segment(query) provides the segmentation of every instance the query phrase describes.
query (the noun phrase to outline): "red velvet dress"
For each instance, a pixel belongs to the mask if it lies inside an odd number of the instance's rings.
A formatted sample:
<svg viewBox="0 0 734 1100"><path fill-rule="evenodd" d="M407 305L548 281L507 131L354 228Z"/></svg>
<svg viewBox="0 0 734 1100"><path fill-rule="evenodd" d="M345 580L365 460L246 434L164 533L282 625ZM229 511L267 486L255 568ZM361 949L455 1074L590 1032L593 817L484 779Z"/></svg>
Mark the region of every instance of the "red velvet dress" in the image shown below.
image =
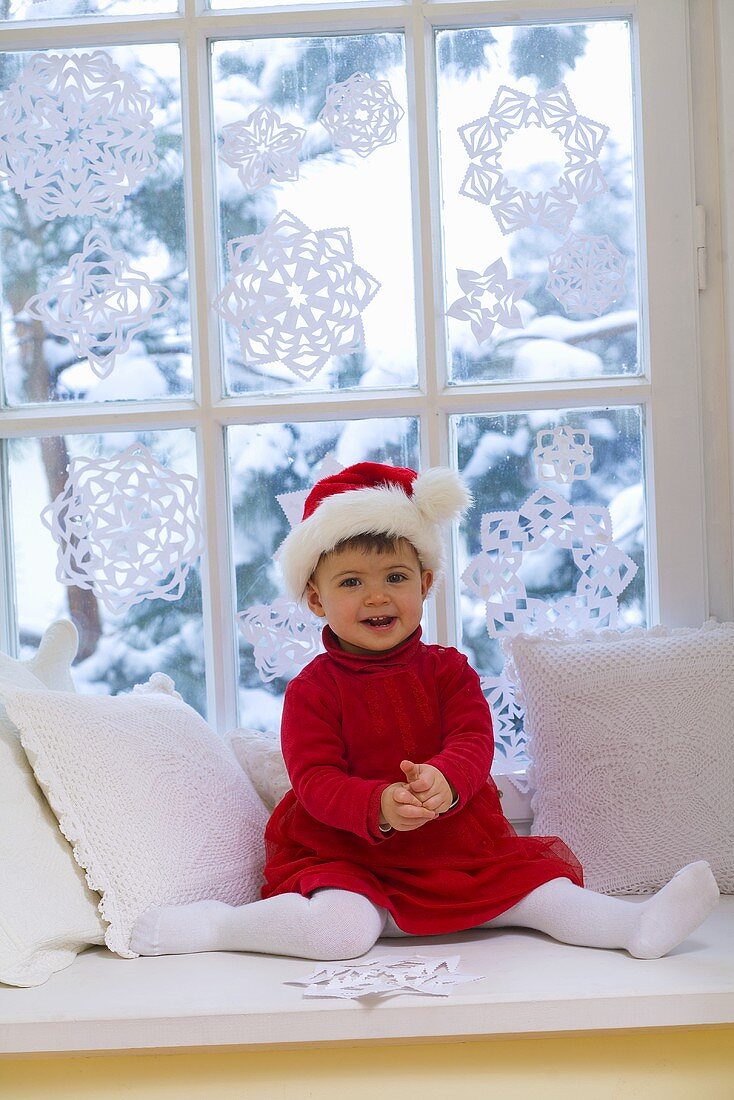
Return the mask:
<svg viewBox="0 0 734 1100"><path fill-rule="evenodd" d="M543 883L562 876L583 887L583 870L573 853L559 837L519 837L502 812L497 787L489 776L494 747L491 716L476 674L456 649L422 643L420 628L399 647L387 654L353 655L342 650L328 625L323 632L327 653L318 656L287 686L282 725L282 748L292 788L274 809L266 828L265 898L284 892L298 892L307 896L322 886L358 892L389 910L401 930L420 935L449 933L479 925L501 914ZM414 831L383 834L378 827L381 794L387 785L405 778L398 765L404 758L438 767L459 795L456 807Z"/></svg>

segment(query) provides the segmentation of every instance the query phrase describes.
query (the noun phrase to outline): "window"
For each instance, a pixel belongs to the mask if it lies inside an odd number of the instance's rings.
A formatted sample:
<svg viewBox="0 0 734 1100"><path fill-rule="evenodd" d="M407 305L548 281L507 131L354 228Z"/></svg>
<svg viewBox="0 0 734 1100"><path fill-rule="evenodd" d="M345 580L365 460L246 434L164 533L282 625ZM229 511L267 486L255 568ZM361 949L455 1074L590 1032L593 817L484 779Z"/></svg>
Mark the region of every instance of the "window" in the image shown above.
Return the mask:
<svg viewBox="0 0 734 1100"><path fill-rule="evenodd" d="M700 622L705 604L697 406L693 212L684 3L642 0L624 5L469 3L265 3L254 12L217 2L209 9L3 0L0 66L0 222L2 234L2 445L4 640L22 656L54 617L72 614L82 638L75 674L80 691L118 692L162 669L215 726L277 728L284 685L318 644L311 621L283 600L273 556L312 481L332 465L369 459L413 466L450 463L465 473L476 503L453 539L451 569L426 614L427 636L462 648L482 676L498 725L498 769L523 770L522 725L502 666L501 637L513 630Z"/></svg>

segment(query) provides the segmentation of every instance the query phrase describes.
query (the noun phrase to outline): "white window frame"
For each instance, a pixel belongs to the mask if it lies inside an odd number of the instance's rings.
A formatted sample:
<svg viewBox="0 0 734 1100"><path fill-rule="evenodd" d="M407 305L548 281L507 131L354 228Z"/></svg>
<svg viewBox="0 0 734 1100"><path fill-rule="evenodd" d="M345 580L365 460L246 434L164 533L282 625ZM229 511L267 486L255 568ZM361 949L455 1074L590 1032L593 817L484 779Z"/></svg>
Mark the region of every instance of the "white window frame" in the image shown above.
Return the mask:
<svg viewBox="0 0 734 1100"><path fill-rule="evenodd" d="M201 505L206 536L202 575L209 720L220 732L237 725L238 663L224 429L232 424L415 415L420 419L421 459L423 466L449 462L449 417L462 413L489 415L534 408L641 405L645 414L648 518L646 581L652 622L698 626L708 610L697 335L693 143L691 122L687 0L630 0L626 3L481 0L436 3L414 0L396 3L248 12L205 12L199 0L187 0L181 16L44 23L7 23L1 30L3 50L104 46L134 42L176 42L181 47L186 206L195 376L193 399L138 403L135 407L110 405L44 406L0 411L0 440L15 436L191 427L196 431ZM639 328L640 359L650 364L649 375L548 383L510 383L447 387L444 358L436 121L432 37L437 27L623 17L632 20L633 65L640 94L635 107L643 185L637 196L640 270L647 293ZM217 283L217 210L208 39L400 29L406 33L412 177L419 369L418 386L404 390L222 398L218 317L207 307ZM444 644L459 644L458 586L450 575L435 604L435 637ZM0 628L5 649L13 650L15 634L9 530L5 523L5 560L0 553L0 597L5 596Z"/></svg>

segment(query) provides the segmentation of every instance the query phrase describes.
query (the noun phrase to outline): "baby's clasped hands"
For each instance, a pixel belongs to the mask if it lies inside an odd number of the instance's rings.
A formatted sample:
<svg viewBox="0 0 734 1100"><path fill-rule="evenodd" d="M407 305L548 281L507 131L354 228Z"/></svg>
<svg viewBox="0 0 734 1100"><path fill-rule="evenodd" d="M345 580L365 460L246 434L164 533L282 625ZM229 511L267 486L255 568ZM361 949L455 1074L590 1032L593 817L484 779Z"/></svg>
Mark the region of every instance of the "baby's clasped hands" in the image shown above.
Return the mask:
<svg viewBox="0 0 734 1100"><path fill-rule="evenodd" d="M417 764L407 759L400 762L400 767L405 774L409 789L419 800L423 807L432 810L439 814L448 810L452 803L454 794L450 785L441 771L430 764Z"/></svg>
<svg viewBox="0 0 734 1100"><path fill-rule="evenodd" d="M388 824L397 831L412 831L433 820L441 813L449 809L453 799L453 792L448 782L439 769L427 764L418 764L404 759L400 766L406 777L406 783L393 783L383 791L381 802L381 824Z"/></svg>
<svg viewBox="0 0 734 1100"><path fill-rule="evenodd" d="M419 798L410 791L407 784L400 782L389 785L383 792L381 798L381 824L388 824L397 831L411 831L438 817L437 813L431 809L423 807Z"/></svg>

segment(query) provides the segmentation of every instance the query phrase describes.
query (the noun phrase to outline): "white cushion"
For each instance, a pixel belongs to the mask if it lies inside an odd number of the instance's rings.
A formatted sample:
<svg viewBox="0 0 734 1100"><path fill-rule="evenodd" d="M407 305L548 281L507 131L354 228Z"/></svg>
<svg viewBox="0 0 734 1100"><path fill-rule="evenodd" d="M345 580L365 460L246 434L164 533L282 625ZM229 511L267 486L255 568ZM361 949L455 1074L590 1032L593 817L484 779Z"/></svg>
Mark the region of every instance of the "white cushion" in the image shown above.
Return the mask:
<svg viewBox="0 0 734 1100"><path fill-rule="evenodd" d="M45 982L52 974L70 965L77 953L89 944L103 944L105 924L97 908L100 898L88 888L83 871L75 862L72 851L36 782L16 729L0 703L0 982L18 986L34 986ZM77 649L77 631L71 622L63 620L53 624L44 635L37 653L30 661L19 661L0 653L0 701L8 688L32 690L42 698L47 689L74 692L69 668Z"/></svg>
<svg viewBox="0 0 734 1100"><path fill-rule="evenodd" d="M518 636L503 643L524 702L534 817L532 835L559 835L580 859L588 888L605 893L645 893L660 888L684 863L708 859L722 892L734 892L734 624L711 621L698 629L609 631L559 638Z"/></svg>
<svg viewBox="0 0 734 1100"><path fill-rule="evenodd" d="M258 794L268 809L272 811L277 804L291 787L278 737L274 734L263 733L245 728L237 728L225 735L227 741L240 764L250 778Z"/></svg>
<svg viewBox="0 0 734 1100"><path fill-rule="evenodd" d="M174 693L172 681L158 672L144 689L116 697L33 691L6 691L6 708L20 730L22 742L38 780L91 885L102 894L101 913L109 924L104 937L109 949L129 959L137 956L129 948L130 933L137 917L148 907L211 898L239 905L259 899L264 859L265 808L229 749L200 716Z"/></svg>

